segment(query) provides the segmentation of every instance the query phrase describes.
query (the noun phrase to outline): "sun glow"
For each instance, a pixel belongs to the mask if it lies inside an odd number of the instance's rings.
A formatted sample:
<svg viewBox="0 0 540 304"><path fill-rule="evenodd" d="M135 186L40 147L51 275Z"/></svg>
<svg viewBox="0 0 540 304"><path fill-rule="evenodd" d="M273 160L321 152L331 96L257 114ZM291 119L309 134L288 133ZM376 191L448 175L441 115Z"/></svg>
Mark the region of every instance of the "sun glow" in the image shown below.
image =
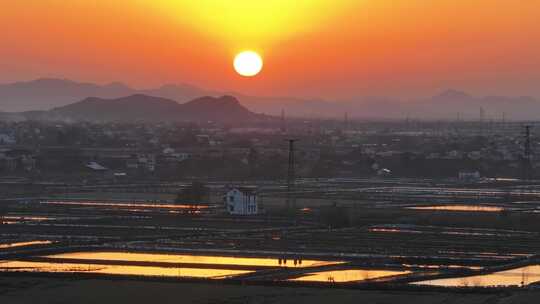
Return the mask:
<svg viewBox="0 0 540 304"><path fill-rule="evenodd" d="M244 51L236 55L233 65L237 73L243 76L247 77L251 77L257 75L262 69L263 65L263 61L260 55L253 51Z"/></svg>
<svg viewBox="0 0 540 304"><path fill-rule="evenodd" d="M297 35L314 32L319 28L323 28L326 24L341 12L345 11L358 1L348 0L337 1L317 0L298 0L294 1L286 0L255 1L251 0L200 0L196 1L188 0L179 0L173 1L167 0L139 1L160 9L159 16L167 16L183 27L188 27L198 32L211 35L212 39L224 40L226 45L236 48L246 44L264 47L289 39Z"/></svg>

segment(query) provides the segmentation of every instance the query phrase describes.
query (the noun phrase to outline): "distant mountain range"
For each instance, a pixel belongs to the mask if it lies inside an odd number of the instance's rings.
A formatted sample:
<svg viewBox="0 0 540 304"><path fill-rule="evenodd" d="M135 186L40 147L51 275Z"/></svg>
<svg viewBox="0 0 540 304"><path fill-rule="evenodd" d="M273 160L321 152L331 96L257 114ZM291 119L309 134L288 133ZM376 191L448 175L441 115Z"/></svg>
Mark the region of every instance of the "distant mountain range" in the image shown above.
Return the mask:
<svg viewBox="0 0 540 304"><path fill-rule="evenodd" d="M0 112L18 112L42 110L47 110L71 104L89 97L94 97L111 99L140 94L165 98L173 100L179 103L185 103L197 98L205 96L219 97L225 95L235 96L240 102L251 110L258 113L279 114L282 108L291 107L296 104L300 105L300 112L303 107L301 99L274 97L254 97L232 92L221 92L203 89L187 84L169 84L150 89L135 89L119 82L103 85L77 82L63 79L47 78L42 78L36 80L6 84L0 84Z"/></svg>
<svg viewBox="0 0 540 304"><path fill-rule="evenodd" d="M70 104L91 96L107 98L116 98L134 94L132 89L120 83L113 83L106 85L99 85L88 83L79 83L68 80L54 79L44 79L46 78L25 82L19 82L0 85L0 111L5 112L18 112L40 110L49 110L53 108Z"/></svg>
<svg viewBox="0 0 540 304"><path fill-rule="evenodd" d="M128 100L142 101L142 96L155 96L157 101L169 104L173 101L187 106L183 111L189 110L188 102L203 96L216 97L226 95L235 96L240 103L252 112L279 115L283 108L287 116L308 117L342 117L347 112L350 118L403 119L407 117L414 119L458 119L471 120L480 118L480 112L484 112L484 120L496 119L529 120L540 118L540 101L532 97L520 97L488 96L478 97L456 90L449 90L427 99L403 100L379 97L363 97L349 100L331 101L285 97L266 97L250 96L232 92L218 92L184 84L179 85L171 84L151 89L135 89L121 83L114 83L103 85L76 82L68 80L44 78L31 81L0 85L0 112L19 112L55 109L50 113L62 111L71 111L72 107L82 107L81 103L98 107L105 111L104 104L111 106L110 111L118 104L127 104ZM108 104L111 100L116 102L112 105ZM145 112L150 116L151 111ZM101 116L108 114L101 112ZM74 117L74 112L70 112Z"/></svg>

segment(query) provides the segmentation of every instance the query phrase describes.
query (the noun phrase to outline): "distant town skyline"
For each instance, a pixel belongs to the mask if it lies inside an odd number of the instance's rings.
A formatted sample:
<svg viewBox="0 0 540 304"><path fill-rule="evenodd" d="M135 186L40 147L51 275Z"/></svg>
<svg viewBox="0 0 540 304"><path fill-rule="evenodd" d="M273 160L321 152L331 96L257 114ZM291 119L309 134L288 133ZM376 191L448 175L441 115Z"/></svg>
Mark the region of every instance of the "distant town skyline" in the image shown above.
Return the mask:
<svg viewBox="0 0 540 304"><path fill-rule="evenodd" d="M64 78L87 82L105 83L119 81L135 87L152 87L166 83L187 83L204 88L262 96L283 96L344 100L362 96L384 96L411 98L430 96L451 88L477 95L540 96L540 39L540 28L537 23L540 12L540 1L474 0L469 1L439 0L435 5L430 1L419 0L309 1L221 1L214 0L190 1L87 1L30 0L3 2L0 6L0 26L5 29L1 36L3 46L0 50L0 84L43 77ZM231 63L236 53L250 48L260 53L265 63L264 68L257 77L245 78L236 74Z"/></svg>

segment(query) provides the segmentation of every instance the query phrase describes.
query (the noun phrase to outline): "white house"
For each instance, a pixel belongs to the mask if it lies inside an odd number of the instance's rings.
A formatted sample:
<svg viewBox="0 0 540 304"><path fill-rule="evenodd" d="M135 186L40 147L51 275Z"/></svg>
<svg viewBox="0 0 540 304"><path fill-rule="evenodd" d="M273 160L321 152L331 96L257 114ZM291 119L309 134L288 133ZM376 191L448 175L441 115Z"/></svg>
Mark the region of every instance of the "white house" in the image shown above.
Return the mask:
<svg viewBox="0 0 540 304"><path fill-rule="evenodd" d="M258 214L259 210L258 206L256 189L251 188L233 188L227 191L224 197L224 202L228 213L232 215L253 215Z"/></svg>

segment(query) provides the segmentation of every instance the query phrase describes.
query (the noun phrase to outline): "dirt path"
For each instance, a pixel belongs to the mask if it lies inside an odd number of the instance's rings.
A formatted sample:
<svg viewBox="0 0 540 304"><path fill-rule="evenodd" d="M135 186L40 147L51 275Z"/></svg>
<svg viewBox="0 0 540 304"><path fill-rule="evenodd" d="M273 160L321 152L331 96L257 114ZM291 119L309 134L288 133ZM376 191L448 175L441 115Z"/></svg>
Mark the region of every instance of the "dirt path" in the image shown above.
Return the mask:
<svg viewBox="0 0 540 304"><path fill-rule="evenodd" d="M540 296L540 292L533 291L510 294L486 294L482 295L447 293L415 292L364 291L348 290L249 286L206 284L140 282L132 281L123 281L64 279L21 277L0 277L0 303L13 304L31 304L52 303L57 304L86 303L114 304L125 303L135 304L202 303L222 304L269 303L291 304L304 303L314 304L323 303L367 303L388 304L401 303L428 304L443 303L447 304L490 303L504 304L513 303L537 303Z"/></svg>

